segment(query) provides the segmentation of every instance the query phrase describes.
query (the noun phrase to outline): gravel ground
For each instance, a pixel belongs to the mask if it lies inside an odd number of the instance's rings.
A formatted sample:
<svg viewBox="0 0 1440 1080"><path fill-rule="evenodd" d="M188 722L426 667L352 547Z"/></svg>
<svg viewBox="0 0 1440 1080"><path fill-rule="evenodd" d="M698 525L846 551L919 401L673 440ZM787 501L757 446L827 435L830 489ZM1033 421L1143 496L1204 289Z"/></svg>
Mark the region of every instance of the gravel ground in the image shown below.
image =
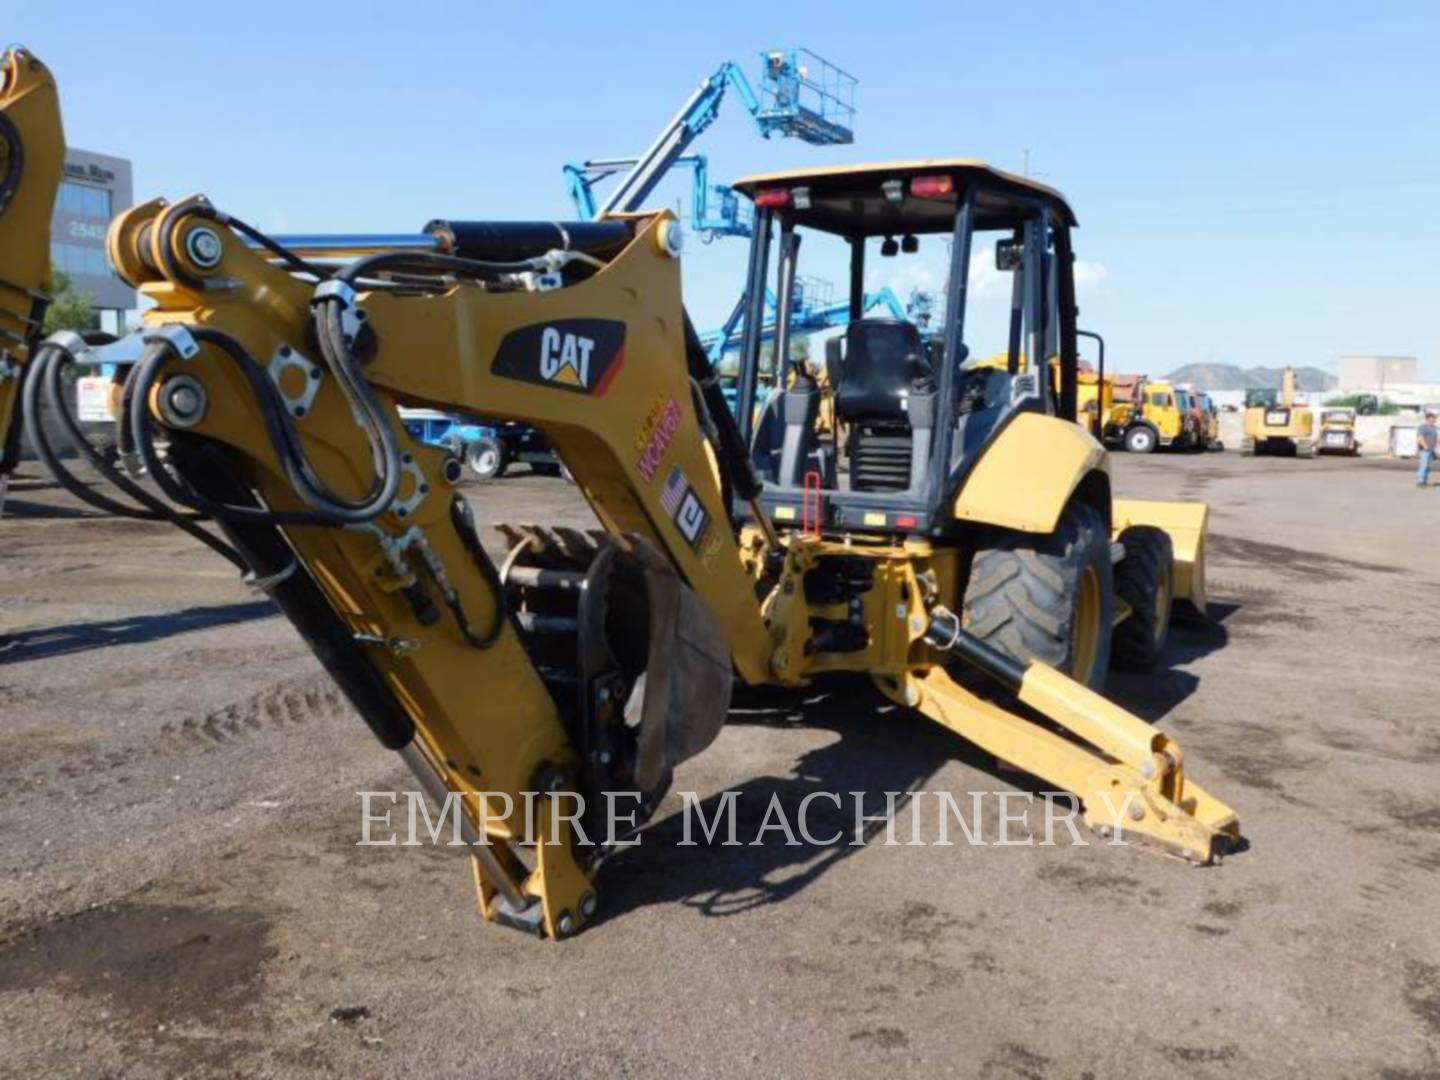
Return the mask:
<svg viewBox="0 0 1440 1080"><path fill-rule="evenodd" d="M1032 847L844 846L679 847L680 803L672 794L643 843L602 870L602 922L566 944L540 943L478 919L463 855L441 848L359 848L359 790L409 786L397 760L376 745L290 630L215 557L166 527L91 517L28 468L16 480L0 531L0 786L0 1075L104 1075L650 1075L934 1073L992 1077L1440 1075L1440 621L1440 492L1417 493L1404 465L1382 460L1250 460L1227 454L1115 459L1121 494L1210 501L1213 626L1179 630L1155 679L1116 678L1112 695L1178 737L1191 774L1239 811L1250 849L1208 870L1097 843ZM714 747L678 771L676 788L707 794L738 788L746 839L773 793L792 814L810 790L995 792L1011 789L1017 777L940 729L845 683L775 707L738 710ZM482 519L586 523L588 514L565 483L522 475L468 490ZM935 806L923 799L900 810L899 838L937 839Z"/></svg>

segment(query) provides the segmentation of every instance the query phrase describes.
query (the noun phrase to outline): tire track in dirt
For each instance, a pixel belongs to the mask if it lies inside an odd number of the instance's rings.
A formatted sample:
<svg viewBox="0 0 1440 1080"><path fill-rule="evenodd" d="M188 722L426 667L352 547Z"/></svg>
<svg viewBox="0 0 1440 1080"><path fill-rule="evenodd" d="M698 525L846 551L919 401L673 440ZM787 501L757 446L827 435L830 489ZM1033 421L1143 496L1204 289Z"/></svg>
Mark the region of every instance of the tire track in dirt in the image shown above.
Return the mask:
<svg viewBox="0 0 1440 1080"><path fill-rule="evenodd" d="M211 754L308 726L318 721L340 719L350 713L349 704L329 677L319 673L307 676L285 678L238 701L216 709L167 721L148 737L96 751L85 742L74 743L43 739L8 756L0 766L0 782L16 793L39 794L59 785L87 784L86 794L93 795L107 785L96 777L153 761L196 753Z"/></svg>

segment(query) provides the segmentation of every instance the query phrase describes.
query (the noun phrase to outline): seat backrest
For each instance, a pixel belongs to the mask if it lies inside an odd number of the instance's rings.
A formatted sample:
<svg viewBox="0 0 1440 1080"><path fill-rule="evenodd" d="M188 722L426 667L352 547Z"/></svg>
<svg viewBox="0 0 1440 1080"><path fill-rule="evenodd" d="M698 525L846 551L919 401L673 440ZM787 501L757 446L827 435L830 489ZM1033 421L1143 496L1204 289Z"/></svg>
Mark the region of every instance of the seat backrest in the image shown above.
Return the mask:
<svg viewBox="0 0 1440 1080"><path fill-rule="evenodd" d="M905 398L915 381L930 373L917 326L906 320L884 319L863 319L853 321L847 326L845 355L841 363L835 401L837 413L846 420L906 420Z"/></svg>

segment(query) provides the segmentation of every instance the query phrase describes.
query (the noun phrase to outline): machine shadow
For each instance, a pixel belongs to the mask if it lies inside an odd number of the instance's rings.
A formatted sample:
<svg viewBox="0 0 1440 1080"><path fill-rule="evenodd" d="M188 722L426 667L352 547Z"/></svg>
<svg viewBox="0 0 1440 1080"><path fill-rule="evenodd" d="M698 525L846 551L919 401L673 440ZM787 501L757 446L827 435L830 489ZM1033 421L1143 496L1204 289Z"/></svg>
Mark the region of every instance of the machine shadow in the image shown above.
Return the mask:
<svg viewBox="0 0 1440 1080"><path fill-rule="evenodd" d="M1199 686L1199 676L1178 669L1224 647L1230 634L1224 623L1240 608L1239 604L1211 601L1208 608L1208 619L1187 618L1173 620L1166 648L1156 669L1145 673L1111 671L1106 694L1119 705L1152 723L1156 722L1193 694Z"/></svg>
<svg viewBox="0 0 1440 1080"><path fill-rule="evenodd" d="M271 600L261 600L233 604L188 608L181 611L102 621L23 630L0 636L0 666L67 655L110 646L148 643L185 633L249 621L279 614Z"/></svg>
<svg viewBox="0 0 1440 1080"><path fill-rule="evenodd" d="M601 918L611 918L656 903L679 903L711 916L727 916L782 902L799 893L841 861L863 851L874 840L884 841L885 821L862 822L857 838L857 794L863 816L884 819L890 792L896 792L895 809L898 815L928 778L949 761L959 761L997 778L998 787L1040 791L1026 774L999 771L995 758L915 712L893 705L865 679L834 677L803 696L768 695L733 707L728 724L831 730L838 738L797 758L791 775L756 777L699 801L697 811L681 810L655 821L642 833L642 844L618 855L600 869L601 893L606 898ZM772 811L761 844L751 844L766 825L772 799L777 801L798 843L790 846ZM840 806L830 796L816 796L804 813L812 840L800 835L801 804L815 792L837 793ZM718 816L722 824L709 841L703 832ZM722 799L730 799L733 791L733 815L722 815ZM727 843L732 817L736 844Z"/></svg>
<svg viewBox="0 0 1440 1080"><path fill-rule="evenodd" d="M615 918L648 905L679 903L711 916L731 916L790 899L843 860L884 838L884 821L864 822L857 837L856 792L865 817L882 817L887 809L887 792L897 792L896 811L939 769L952 759L995 778L997 789L1013 789L1040 795L1054 786L1012 767L919 714L892 704L865 678L834 676L807 692L749 689L733 704L727 724L829 730L839 738L798 757L790 775L756 777L654 821L641 835L641 843L609 860L598 873L605 902L600 919ZM1159 669L1146 675L1112 672L1107 696L1148 721L1155 722L1196 691L1199 678L1178 668L1225 646L1229 636L1224 624L1240 605L1211 602L1209 620L1176 621ZM838 793L840 806L828 794L814 798L804 814L812 840L799 834L802 801L815 792ZM770 806L775 799L798 843L790 844ZM704 831L718 821L719 827L708 840ZM724 811L722 800L733 799L733 811ZM731 820L736 843L728 844ZM753 843L763 829L763 843Z"/></svg>
<svg viewBox="0 0 1440 1080"><path fill-rule="evenodd" d="M2 521L13 518L20 519L98 519L107 517L108 515L75 507L60 506L40 503L15 497L12 493L5 501Z"/></svg>

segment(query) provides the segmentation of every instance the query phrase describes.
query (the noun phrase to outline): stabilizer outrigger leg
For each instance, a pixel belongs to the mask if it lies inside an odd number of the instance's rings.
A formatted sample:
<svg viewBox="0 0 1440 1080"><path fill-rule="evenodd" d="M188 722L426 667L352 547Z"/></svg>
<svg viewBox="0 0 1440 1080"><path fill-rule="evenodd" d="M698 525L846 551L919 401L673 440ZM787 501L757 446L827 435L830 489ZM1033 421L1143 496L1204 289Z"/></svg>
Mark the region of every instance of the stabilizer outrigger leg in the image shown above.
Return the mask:
<svg viewBox="0 0 1440 1080"><path fill-rule="evenodd" d="M1002 760L1081 798L1086 825L1104 837L1125 833L1201 866L1219 859L1240 839L1238 815L1184 775L1180 747L1151 725L1043 663L1021 664L965 631L956 615L942 607L934 609L925 638L932 647L951 652L1008 687L1021 701L1077 738L1069 738L982 698L957 683L938 665L912 683L920 695L914 707Z"/></svg>

